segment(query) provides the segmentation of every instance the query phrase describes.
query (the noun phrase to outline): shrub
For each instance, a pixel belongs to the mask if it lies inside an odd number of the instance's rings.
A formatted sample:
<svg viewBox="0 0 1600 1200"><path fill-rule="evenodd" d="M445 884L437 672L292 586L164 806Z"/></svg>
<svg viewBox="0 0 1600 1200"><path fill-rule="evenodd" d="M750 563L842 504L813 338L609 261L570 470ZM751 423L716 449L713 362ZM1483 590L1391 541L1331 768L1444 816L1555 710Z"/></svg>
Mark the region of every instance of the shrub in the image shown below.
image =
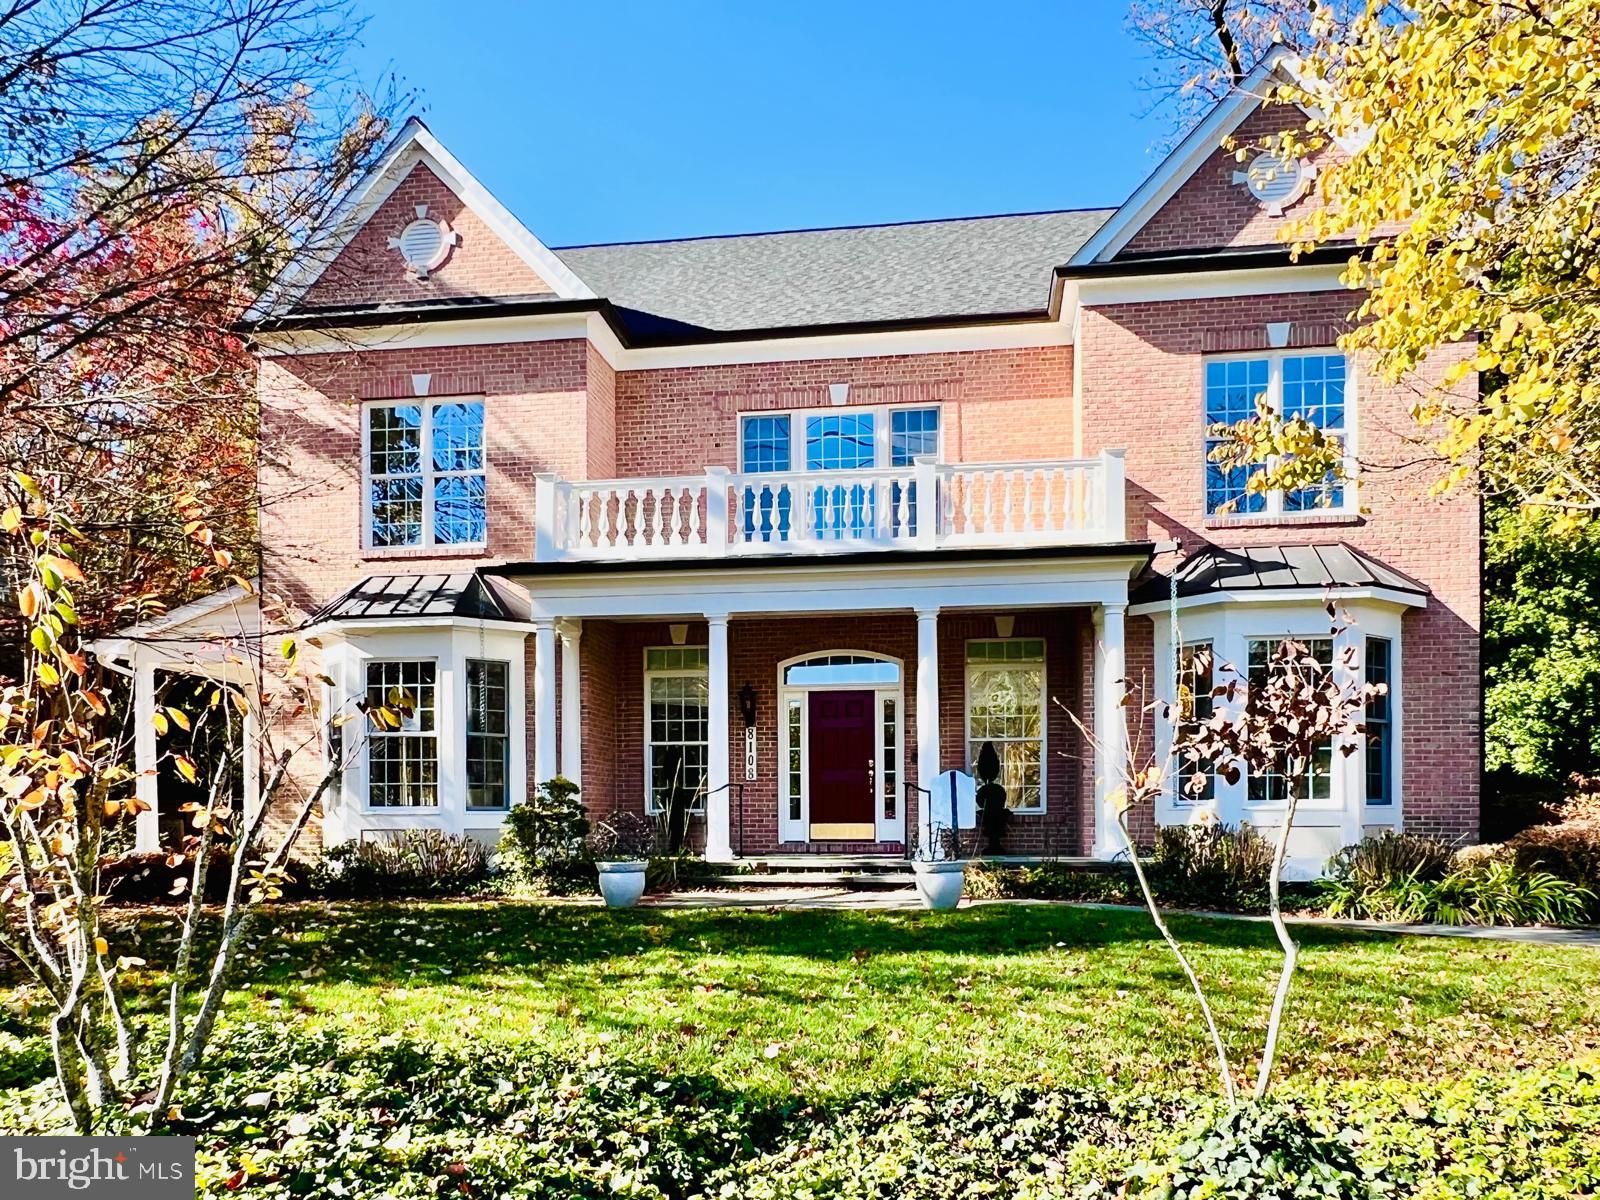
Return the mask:
<svg viewBox="0 0 1600 1200"><path fill-rule="evenodd" d="M1519 866L1527 870L1543 871L1600 896L1600 816L1593 795L1583 795L1568 801L1559 822L1529 827L1506 843L1506 848ZM1588 919L1600 919L1600 904L1591 902L1587 915Z"/></svg>
<svg viewBox="0 0 1600 1200"><path fill-rule="evenodd" d="M1112 903L1142 903L1130 867L1120 864L1108 869L1089 870L1052 863L1029 865L996 864L979 859L969 862L966 873L966 892L970 897L982 899L1034 899Z"/></svg>
<svg viewBox="0 0 1600 1200"><path fill-rule="evenodd" d="M563 895L596 890L596 884L585 846L590 827L576 784L558 776L539 785L526 802L510 809L503 823L501 839L496 851L498 863L512 889L536 894Z"/></svg>
<svg viewBox="0 0 1600 1200"><path fill-rule="evenodd" d="M101 859L99 870L103 894L113 902L136 904L186 903L194 869L193 857L161 852L131 852ZM231 866L231 856L225 848L214 848L209 858L206 891L208 900L219 901L224 897Z"/></svg>
<svg viewBox="0 0 1600 1200"><path fill-rule="evenodd" d="M1272 845L1246 825L1237 828L1219 823L1159 826L1149 862L1149 874L1153 890L1161 901L1179 905L1257 911L1266 908L1273 855Z"/></svg>
<svg viewBox="0 0 1600 1200"><path fill-rule="evenodd" d="M655 826L641 814L625 810L606 821L598 822L594 831L589 838L589 849L597 862L649 860L657 845L657 832Z"/></svg>
<svg viewBox="0 0 1600 1200"><path fill-rule="evenodd" d="M1201 1121L1170 1158L1138 1165L1133 1175L1143 1183L1145 1194L1165 1200L1275 1200L1301 1197L1356 1200L1377 1194L1363 1176L1351 1147L1292 1109L1273 1103L1249 1103Z"/></svg>
<svg viewBox="0 0 1600 1200"><path fill-rule="evenodd" d="M1326 870L1328 878L1349 882L1360 888L1379 887L1405 879L1432 881L1442 878L1450 867L1456 848L1442 839L1406 833L1386 832L1341 850L1329 860Z"/></svg>
<svg viewBox="0 0 1600 1200"><path fill-rule="evenodd" d="M1329 914L1381 920L1500 926L1537 924L1566 925L1581 923L1595 902L1595 892L1545 871L1527 868L1501 847L1473 847L1456 854L1444 875L1435 879L1422 878L1420 870L1382 882L1362 883L1355 878L1334 876L1322 882L1321 896Z"/></svg>
<svg viewBox="0 0 1600 1200"><path fill-rule="evenodd" d="M328 850L317 867L310 884L316 893L332 898L392 898L461 895L481 891L489 879L491 852L483 843L471 837L427 829L409 829L389 838L344 842Z"/></svg>

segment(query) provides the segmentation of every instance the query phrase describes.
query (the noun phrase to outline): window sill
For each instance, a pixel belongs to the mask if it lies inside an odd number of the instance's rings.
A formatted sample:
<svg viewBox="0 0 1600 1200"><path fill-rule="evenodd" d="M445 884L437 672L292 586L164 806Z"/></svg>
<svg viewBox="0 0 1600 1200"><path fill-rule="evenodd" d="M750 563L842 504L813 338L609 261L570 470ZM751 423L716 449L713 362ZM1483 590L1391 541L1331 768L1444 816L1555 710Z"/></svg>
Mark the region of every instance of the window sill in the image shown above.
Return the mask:
<svg viewBox="0 0 1600 1200"><path fill-rule="evenodd" d="M1265 527L1299 526L1316 527L1349 527L1366 524L1366 518L1358 513L1343 513L1339 512L1315 513L1272 514L1211 515L1204 519L1203 527L1208 530Z"/></svg>
<svg viewBox="0 0 1600 1200"><path fill-rule="evenodd" d="M363 547L361 557L366 560L385 561L460 559L480 559L489 557L488 547L483 544L466 545L415 546L393 547Z"/></svg>

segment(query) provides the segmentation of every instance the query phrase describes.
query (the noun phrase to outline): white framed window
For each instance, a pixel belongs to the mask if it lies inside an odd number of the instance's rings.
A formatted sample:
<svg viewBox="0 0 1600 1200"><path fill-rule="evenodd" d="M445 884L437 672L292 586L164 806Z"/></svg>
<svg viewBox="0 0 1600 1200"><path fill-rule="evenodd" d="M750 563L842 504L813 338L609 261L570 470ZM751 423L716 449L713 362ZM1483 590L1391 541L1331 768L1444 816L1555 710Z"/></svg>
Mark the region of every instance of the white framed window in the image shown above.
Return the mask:
<svg viewBox="0 0 1600 1200"><path fill-rule="evenodd" d="M436 713L437 663L431 660L371 660L365 665L366 699L369 707L409 708L396 729L376 725L367 732L367 801L369 808L421 808L438 806L438 743Z"/></svg>
<svg viewBox="0 0 1600 1200"><path fill-rule="evenodd" d="M366 545L373 549L435 546L482 547L487 542L486 469L484 439L484 402L480 399L444 398L367 405L363 411Z"/></svg>
<svg viewBox="0 0 1600 1200"><path fill-rule="evenodd" d="M1393 808L1395 793L1395 753L1394 738L1395 684L1392 640L1384 637L1367 637L1365 641L1364 680L1368 685L1385 684L1386 692L1369 699L1365 706L1366 737L1364 763L1365 801L1371 807Z"/></svg>
<svg viewBox="0 0 1600 1200"><path fill-rule="evenodd" d="M707 647L674 646L645 648L645 749L646 813L663 812L675 785L687 789L691 796L690 812L704 813L709 739L709 660Z"/></svg>
<svg viewBox="0 0 1600 1200"><path fill-rule="evenodd" d="M509 775L510 743L508 693L509 663L501 660L467 659L466 666L466 764L467 785L466 808L470 810L506 810L509 806Z"/></svg>
<svg viewBox="0 0 1600 1200"><path fill-rule="evenodd" d="M1180 740L1197 732L1214 714L1214 675L1215 667L1213 643L1208 640L1182 644L1178 661L1179 678L1177 690L1178 704L1176 735ZM1180 756L1176 765L1175 803L1181 804L1208 804L1216 799L1216 774L1207 765ZM1203 777L1203 784L1196 789L1193 782L1197 776Z"/></svg>
<svg viewBox="0 0 1600 1200"><path fill-rule="evenodd" d="M1307 768L1305 777L1300 786L1300 800L1324 805L1333 798L1333 743L1328 741L1318 748ZM1275 660L1285 637L1252 638L1247 641L1247 685L1251 688L1263 686L1272 676L1284 672L1284 665ZM1287 777L1281 769L1248 775L1246 795L1247 803L1261 805L1283 805L1287 800ZM1325 670L1331 669L1333 662L1333 642L1331 638L1293 638L1306 647L1309 655Z"/></svg>
<svg viewBox="0 0 1600 1200"><path fill-rule="evenodd" d="M1045 640L1029 638L969 640L966 644L966 731L968 771L972 770L985 743L993 743L1001 764L1001 782L1007 792L1007 806L1017 812L1041 812L1045 811L1046 693Z"/></svg>
<svg viewBox="0 0 1600 1200"><path fill-rule="evenodd" d="M1344 354L1335 351L1274 351L1239 355L1209 356L1204 362L1205 480L1205 510L1208 515L1286 517L1309 513L1346 513L1354 510L1354 485L1348 477L1353 469L1353 423L1350 419L1352 393ZM1308 488L1249 493L1248 480L1268 466L1259 463L1229 468L1212 461L1211 454L1223 441L1211 432L1216 425L1232 425L1255 416L1258 398L1286 419L1298 417L1343 443L1347 478Z"/></svg>
<svg viewBox="0 0 1600 1200"><path fill-rule="evenodd" d="M741 414L739 471L750 474L798 471L828 471L909 466L918 456L942 457L942 415L940 405L909 405L905 406L848 406Z"/></svg>

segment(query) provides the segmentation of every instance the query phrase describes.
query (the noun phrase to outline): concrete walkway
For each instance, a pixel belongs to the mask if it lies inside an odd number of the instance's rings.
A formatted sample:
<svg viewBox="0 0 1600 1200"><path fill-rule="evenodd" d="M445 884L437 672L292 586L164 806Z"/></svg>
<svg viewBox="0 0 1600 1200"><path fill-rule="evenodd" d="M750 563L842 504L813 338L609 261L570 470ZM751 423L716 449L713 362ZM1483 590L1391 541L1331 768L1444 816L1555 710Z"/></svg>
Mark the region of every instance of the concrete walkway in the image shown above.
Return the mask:
<svg viewBox="0 0 1600 1200"><path fill-rule="evenodd" d="M759 908L817 910L883 911L919 910L921 906L914 889L860 890L834 887L786 888L713 891L689 891L645 898L642 907L675 908ZM1319 926L1387 934L1509 941L1533 944L1573 946L1600 949L1600 928L1502 927L1444 925L1419 925L1321 917L1293 916L1287 919L1292 925ZM1143 907L1093 902L1020 899L966 900L962 902L961 908L1011 904L1056 904L1080 908L1143 913ZM1267 916L1192 910L1165 910L1172 913L1209 919L1266 923Z"/></svg>

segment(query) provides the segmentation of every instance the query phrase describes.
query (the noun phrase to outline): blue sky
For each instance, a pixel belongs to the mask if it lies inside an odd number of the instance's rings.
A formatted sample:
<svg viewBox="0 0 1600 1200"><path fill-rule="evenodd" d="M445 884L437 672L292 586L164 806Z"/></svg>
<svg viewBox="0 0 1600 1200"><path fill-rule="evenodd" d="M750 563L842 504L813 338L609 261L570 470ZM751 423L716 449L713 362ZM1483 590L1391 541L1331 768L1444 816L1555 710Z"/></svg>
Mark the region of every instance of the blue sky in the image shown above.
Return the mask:
<svg viewBox="0 0 1600 1200"><path fill-rule="evenodd" d="M781 3L777 0L578 3L530 0L362 0L371 16L360 72L369 78L390 67L420 93L419 114L463 162L548 245L563 245L1117 204L1151 168L1161 119L1140 117L1149 99L1136 82L1147 65L1127 30L1122 0L957 3L946 0Z"/></svg>

